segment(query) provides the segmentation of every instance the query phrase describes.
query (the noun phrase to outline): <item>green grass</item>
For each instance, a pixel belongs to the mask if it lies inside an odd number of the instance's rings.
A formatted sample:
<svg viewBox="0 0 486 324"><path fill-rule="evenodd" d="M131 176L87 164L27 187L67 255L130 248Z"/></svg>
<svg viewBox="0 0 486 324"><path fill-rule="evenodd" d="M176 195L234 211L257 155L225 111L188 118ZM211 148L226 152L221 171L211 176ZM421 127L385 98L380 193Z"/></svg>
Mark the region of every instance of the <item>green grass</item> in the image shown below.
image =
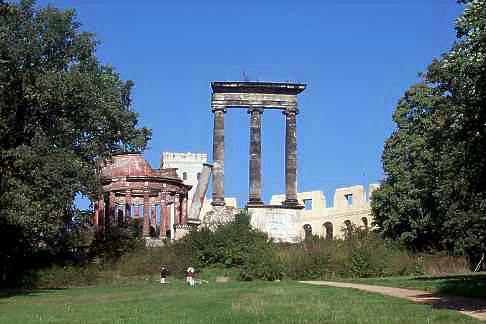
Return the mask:
<svg viewBox="0 0 486 324"><path fill-rule="evenodd" d="M193 288L186 287L181 280L172 280L168 286L163 287L156 282L155 277L148 280L126 282L122 284L78 288L33 290L29 291L0 291L0 323L474 323L478 321L454 311L434 309L428 306L411 303L405 300L352 290L308 285L290 281L274 282L232 282L225 284L217 284L212 282Z"/></svg>
<svg viewBox="0 0 486 324"><path fill-rule="evenodd" d="M339 281L354 282L359 283L394 287L418 289L444 295L452 295L470 297L486 297L486 275L483 271L483 273L440 276L399 277L371 278L349 279L350 280L342 279Z"/></svg>

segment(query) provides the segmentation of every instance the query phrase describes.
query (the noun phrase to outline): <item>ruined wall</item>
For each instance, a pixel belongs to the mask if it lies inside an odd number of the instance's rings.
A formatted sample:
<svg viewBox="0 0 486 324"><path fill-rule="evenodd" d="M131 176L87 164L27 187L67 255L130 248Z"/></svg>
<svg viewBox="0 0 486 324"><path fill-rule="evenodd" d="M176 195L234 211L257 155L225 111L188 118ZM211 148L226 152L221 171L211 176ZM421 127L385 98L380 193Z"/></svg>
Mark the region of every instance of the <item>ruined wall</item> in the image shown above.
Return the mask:
<svg viewBox="0 0 486 324"><path fill-rule="evenodd" d="M194 153L188 152L184 153L164 152L163 151L161 159L161 168L177 168L177 174L181 180L182 179L184 184L193 186L188 193L189 201L189 206L191 206L194 193L197 186L198 180L198 176L202 171L204 163L207 163L207 153Z"/></svg>
<svg viewBox="0 0 486 324"><path fill-rule="evenodd" d="M343 238L345 229L348 222L358 226L371 226L373 220L371 213L370 201L371 193L378 188L378 184L370 184L368 190L368 198L362 185L358 185L349 187L336 189L334 196L334 206L327 208L325 198L322 191L315 191L298 193L298 199L300 204L307 207L300 211L300 221L298 230L301 238L305 238L305 232L310 230L315 235L326 237ZM274 195L271 199L271 205L278 205L285 199L285 195Z"/></svg>
<svg viewBox="0 0 486 324"><path fill-rule="evenodd" d="M272 195L269 207L262 208L248 208L251 215L251 225L269 234L274 240L284 242L298 242L305 238L306 232L323 237L343 238L347 224L364 227L370 227L373 221L371 213L370 199L372 192L378 188L379 184L370 184L367 193L362 185L340 188L336 189L333 199L334 207L326 207L326 200L322 191L301 192L297 194L299 205L306 206L305 210L280 208L285 199L285 195ZM201 223L209 221L204 219L206 215L213 217L213 207L210 200L205 200L201 214ZM236 209L237 203L235 198L224 197L226 205Z"/></svg>

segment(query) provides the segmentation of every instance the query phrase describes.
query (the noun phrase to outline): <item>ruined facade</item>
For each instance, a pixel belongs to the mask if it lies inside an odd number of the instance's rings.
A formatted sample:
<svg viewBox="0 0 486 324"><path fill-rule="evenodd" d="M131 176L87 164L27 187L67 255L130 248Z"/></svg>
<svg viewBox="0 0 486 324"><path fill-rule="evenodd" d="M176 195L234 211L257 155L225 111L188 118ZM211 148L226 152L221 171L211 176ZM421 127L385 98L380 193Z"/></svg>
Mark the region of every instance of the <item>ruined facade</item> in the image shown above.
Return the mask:
<svg viewBox="0 0 486 324"><path fill-rule="evenodd" d="M358 185L342 188L337 188L335 192L332 207L326 207L326 200L323 191L298 192L297 197L298 203L305 207L295 212L280 208L269 206L278 206L286 199L284 194L272 195L268 208L260 209L251 209L250 213L254 216L256 210L259 217L252 219L252 225L267 233L276 241L291 242L300 242L307 236L314 235L329 239L336 238L344 238L345 232L350 225L371 228L373 221L370 204L371 193L378 188L378 184L370 184L367 193L362 185ZM201 224L210 226L213 222L222 220L214 219L215 215L211 211L211 200L206 200L201 215ZM225 197L226 205L236 208L237 202L235 198Z"/></svg>
<svg viewBox="0 0 486 324"><path fill-rule="evenodd" d="M297 193L297 116L299 112L297 96L306 88L306 84L257 82L212 82L211 110L214 118L213 139L213 165L206 164L207 154L163 152L161 159L161 169L152 169L140 154L117 154L103 166L102 175L103 193L95 204L95 223L101 227L107 224L125 224L131 220L139 224L141 233L144 237L151 237L177 239L186 234L188 229L200 225L209 227L229 221L238 211L236 199L224 196L224 116L228 109L246 109L249 116L249 189L246 207L251 215L251 225L265 232L276 241L287 242L300 242L308 235L317 235L328 238L339 238L344 236L344 230L352 225L370 227L372 222L369 198L378 185L370 185L367 195L362 185L336 189L333 207L326 207L325 195L320 191ZM261 135L262 115L266 109L280 109L284 115L285 127L285 194L272 196L271 201L267 204L262 201L262 179L261 160L262 148ZM212 199L204 199L210 175L212 175ZM194 191L198 199L192 201Z"/></svg>
<svg viewBox="0 0 486 324"><path fill-rule="evenodd" d="M163 152L161 159L161 168L175 168L178 176L182 179L184 184L192 186L188 193L190 207L192 200L198 182L198 178L201 173L203 169L203 165L207 162L208 157L206 153L198 153L186 152L182 153L168 152Z"/></svg>
<svg viewBox="0 0 486 324"><path fill-rule="evenodd" d="M261 198L262 186L261 153L261 119L265 109L281 109L286 121L285 146L285 177L286 181L285 198L280 207L292 209L300 209L297 198L297 145L296 118L299 111L298 108L297 95L306 88L306 84L288 83L254 82L211 82L212 91L211 108L214 115L213 140L213 179L212 206L225 206L224 195L224 114L230 109L246 109L250 117L250 125L249 136L250 140L249 151L249 196L247 208L265 208Z"/></svg>
<svg viewBox="0 0 486 324"><path fill-rule="evenodd" d="M213 166L212 209L205 205L203 217L229 218L235 212L226 205L229 198L224 197L224 115L229 109L238 108L247 109L249 116L249 197L246 206L251 216L251 225L265 232L276 241L287 242L300 242L306 235L317 234L330 238L342 236L341 223L350 228L352 224L363 222L367 227L371 222L369 201L365 196L364 188L360 186L337 189L333 208L326 208L323 192L297 193L297 116L299 112L297 96L306 88L306 84L259 82L212 82L211 108L214 116L213 139ZM285 117L285 195L273 196L269 204L265 204L261 199L262 187L261 152L261 125L262 115L266 109L280 109ZM202 224L211 222L207 222L202 219ZM306 204L310 207L305 209Z"/></svg>
<svg viewBox="0 0 486 324"><path fill-rule="evenodd" d="M315 235L330 239L335 238L343 238L347 229L352 225L360 227L364 227L371 228L373 221L370 204L371 193L378 188L378 184L370 184L366 193L364 186L359 185L343 188L337 188L334 195L334 203L332 207L326 207L326 202L325 197L322 191L315 191L298 193L298 197L299 203L305 206L305 209L301 210L298 224L295 224L299 239L303 239L307 236L311 235ZM284 195L274 195L271 199L271 204L276 204L284 199ZM279 226L275 224L272 226Z"/></svg>
<svg viewBox="0 0 486 324"><path fill-rule="evenodd" d="M94 224L102 229L107 225L122 225L135 224L139 226L140 235L146 237L175 239L186 232L188 228L192 225L187 216L188 206L188 196L191 186L186 184L178 177L176 168L153 169L140 153L114 154L111 160L106 160L101 170L102 193L94 205L95 209Z"/></svg>

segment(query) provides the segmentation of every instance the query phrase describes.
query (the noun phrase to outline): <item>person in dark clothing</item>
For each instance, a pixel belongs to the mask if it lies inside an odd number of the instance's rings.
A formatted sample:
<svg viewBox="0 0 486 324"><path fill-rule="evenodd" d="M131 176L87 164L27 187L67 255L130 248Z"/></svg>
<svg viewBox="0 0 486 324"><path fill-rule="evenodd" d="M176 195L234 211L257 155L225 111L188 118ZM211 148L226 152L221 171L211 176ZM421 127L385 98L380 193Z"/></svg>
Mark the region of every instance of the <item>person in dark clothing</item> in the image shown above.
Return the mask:
<svg viewBox="0 0 486 324"><path fill-rule="evenodd" d="M160 269L160 283L162 284L166 284L167 282L166 277L167 279L168 274L168 270L166 266L162 265Z"/></svg>

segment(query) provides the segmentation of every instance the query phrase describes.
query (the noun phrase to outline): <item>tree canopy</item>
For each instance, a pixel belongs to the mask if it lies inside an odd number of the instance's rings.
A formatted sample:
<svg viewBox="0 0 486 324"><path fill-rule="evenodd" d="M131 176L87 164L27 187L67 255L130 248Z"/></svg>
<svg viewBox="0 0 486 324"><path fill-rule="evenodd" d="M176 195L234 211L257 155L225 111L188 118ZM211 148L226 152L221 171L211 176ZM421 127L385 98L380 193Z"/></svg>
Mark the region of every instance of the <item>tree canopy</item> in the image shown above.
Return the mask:
<svg viewBox="0 0 486 324"><path fill-rule="evenodd" d="M457 39L449 51L433 61L422 75L423 82L413 85L400 100L393 115L397 128L385 143L382 159L385 177L380 188L373 195L372 208L376 224L385 236L398 240L413 249L420 250L437 249L459 254L465 253L474 258L480 256L486 247L486 138L486 0L458 1L465 4L464 12L455 21Z"/></svg>
<svg viewBox="0 0 486 324"><path fill-rule="evenodd" d="M0 1L0 210L0 223L3 231L14 228L30 248L53 244L60 231L77 213L74 200L76 194L92 195L97 193L98 183L96 168L97 162L116 150L133 151L144 150L151 135L151 130L137 126L137 114L131 108L131 97L132 81L123 81L113 67L100 62L95 53L98 43L93 33L82 31L74 10L60 10L51 6L44 8L37 8L34 0L23 0L18 3ZM0 249L0 264L16 253Z"/></svg>

